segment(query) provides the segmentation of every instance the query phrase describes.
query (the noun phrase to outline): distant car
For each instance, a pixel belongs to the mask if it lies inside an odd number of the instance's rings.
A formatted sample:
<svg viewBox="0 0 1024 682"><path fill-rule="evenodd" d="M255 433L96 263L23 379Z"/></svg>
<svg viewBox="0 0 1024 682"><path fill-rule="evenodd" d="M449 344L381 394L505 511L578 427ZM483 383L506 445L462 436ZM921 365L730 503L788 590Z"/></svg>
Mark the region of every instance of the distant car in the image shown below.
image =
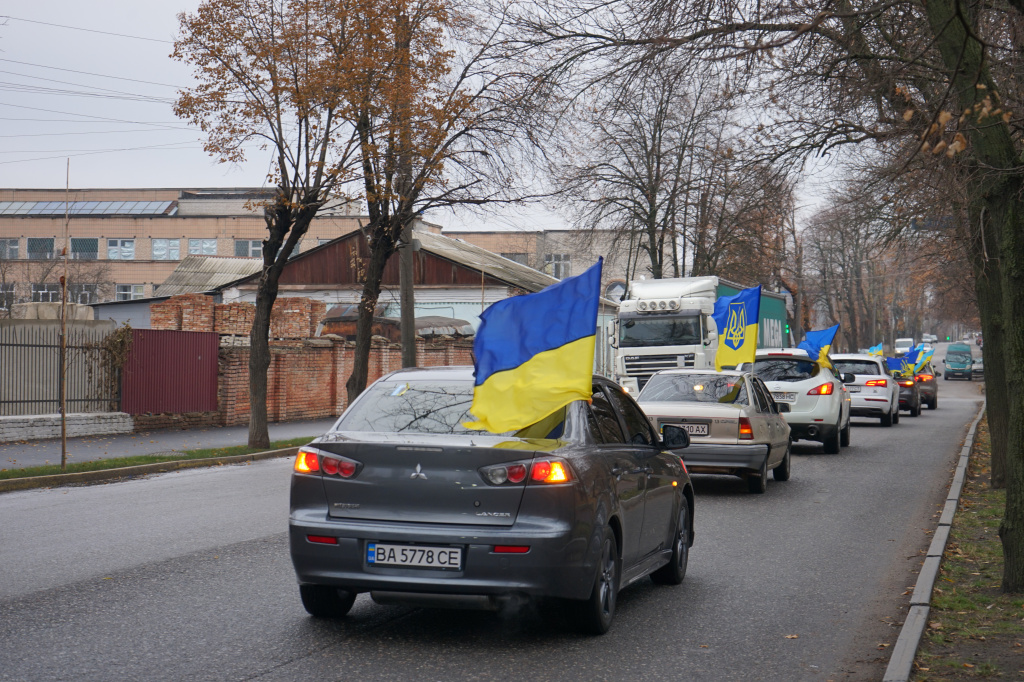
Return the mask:
<svg viewBox="0 0 1024 682"><path fill-rule="evenodd" d="M931 364L927 363L915 376L919 389L921 401L931 410L937 410L938 385L936 372Z"/></svg>
<svg viewBox="0 0 1024 682"><path fill-rule="evenodd" d="M341 617L351 609L357 593L368 592L378 603L496 610L518 598L553 597L567 599L581 628L599 634L611 627L619 589L649 574L656 583L679 584L684 578L693 537L693 489L680 455L665 448L685 448L689 441L685 430L665 428L672 441L664 444L636 403L611 381L595 376L591 401L576 401L530 427L505 435L466 429L474 386L472 366L402 370L383 377L361 394L327 433L298 451L291 480L289 532L290 551L304 608L316 617Z"/></svg>
<svg viewBox="0 0 1024 682"><path fill-rule="evenodd" d="M937 335L931 334L922 334L922 341L931 344L937 343L938 339Z"/></svg>
<svg viewBox="0 0 1024 682"><path fill-rule="evenodd" d="M895 379L899 387L899 405L901 410L909 411L911 417L918 417L920 414L922 402L919 385L915 376L896 376Z"/></svg>
<svg viewBox="0 0 1024 682"><path fill-rule="evenodd" d="M978 357L973 360L972 369L972 377L984 378L983 357Z"/></svg>
<svg viewBox="0 0 1024 682"><path fill-rule="evenodd" d="M899 387L894 378L890 375L883 358L876 356L856 354L839 354L831 356L832 362L839 372L853 374L855 380L845 385L851 396L851 415L855 416L879 418L883 426L891 426L899 423Z"/></svg>
<svg viewBox="0 0 1024 682"><path fill-rule="evenodd" d="M945 357L943 360L944 367L943 378L947 380L956 377L972 380L973 376L972 366L973 364L972 351L970 346L966 344L950 344L947 348Z"/></svg>
<svg viewBox="0 0 1024 682"><path fill-rule="evenodd" d="M757 351L754 364L745 363L736 369L750 371L764 382L777 403L787 406L788 410L783 412L783 417L790 427L792 440L803 439L822 442L825 454L838 454L841 446L849 446L851 437L850 416L850 397L841 378L837 377L828 369L811 360L803 349L763 349Z"/></svg>
<svg viewBox="0 0 1024 682"><path fill-rule="evenodd" d="M682 453L687 468L693 473L713 473L734 475L746 479L750 493L765 493L769 469L777 482L789 480L791 467L790 444L790 428L781 415L778 406L762 381L748 372L732 371L715 372L695 369L670 369L654 374L639 395L637 401L652 423L659 431L671 425L681 426L690 434L690 446Z"/></svg>
<svg viewBox="0 0 1024 682"><path fill-rule="evenodd" d="M901 338L899 339L895 339L894 344L894 353L897 355L907 354L915 345L915 340L912 338Z"/></svg>

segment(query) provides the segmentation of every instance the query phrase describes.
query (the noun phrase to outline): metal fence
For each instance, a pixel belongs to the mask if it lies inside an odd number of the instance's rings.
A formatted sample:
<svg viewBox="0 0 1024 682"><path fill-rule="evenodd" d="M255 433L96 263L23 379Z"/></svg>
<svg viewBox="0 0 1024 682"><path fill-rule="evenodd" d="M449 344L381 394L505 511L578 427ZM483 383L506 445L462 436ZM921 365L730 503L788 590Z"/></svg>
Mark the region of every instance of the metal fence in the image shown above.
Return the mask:
<svg viewBox="0 0 1024 682"><path fill-rule="evenodd" d="M0 416L54 414L59 412L60 320L7 320L0 322ZM105 361L102 343L117 327L112 321L68 321L66 339L66 397L68 413L109 412L119 410L120 394L117 372Z"/></svg>
<svg viewBox="0 0 1024 682"><path fill-rule="evenodd" d="M124 368L122 384L123 397L122 410L129 414L204 412L217 410L219 335L215 332L203 332L133 329L131 350Z"/></svg>

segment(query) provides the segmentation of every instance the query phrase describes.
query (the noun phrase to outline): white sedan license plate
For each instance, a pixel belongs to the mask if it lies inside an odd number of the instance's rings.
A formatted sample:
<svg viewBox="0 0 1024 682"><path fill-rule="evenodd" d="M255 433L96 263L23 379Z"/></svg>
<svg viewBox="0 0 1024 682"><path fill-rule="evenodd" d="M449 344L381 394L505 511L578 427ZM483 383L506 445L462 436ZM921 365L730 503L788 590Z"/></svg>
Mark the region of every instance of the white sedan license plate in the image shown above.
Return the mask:
<svg viewBox="0 0 1024 682"><path fill-rule="evenodd" d="M396 545L376 543L367 543L367 563L373 565L401 566L444 569L458 569L461 565L462 548L449 547L405 545Z"/></svg>
<svg viewBox="0 0 1024 682"><path fill-rule="evenodd" d="M684 423L680 425L692 436L707 436L709 432L708 425L699 423Z"/></svg>
<svg viewBox="0 0 1024 682"><path fill-rule="evenodd" d="M775 401L789 402L793 402L796 398L796 394L792 392L773 392L772 396Z"/></svg>

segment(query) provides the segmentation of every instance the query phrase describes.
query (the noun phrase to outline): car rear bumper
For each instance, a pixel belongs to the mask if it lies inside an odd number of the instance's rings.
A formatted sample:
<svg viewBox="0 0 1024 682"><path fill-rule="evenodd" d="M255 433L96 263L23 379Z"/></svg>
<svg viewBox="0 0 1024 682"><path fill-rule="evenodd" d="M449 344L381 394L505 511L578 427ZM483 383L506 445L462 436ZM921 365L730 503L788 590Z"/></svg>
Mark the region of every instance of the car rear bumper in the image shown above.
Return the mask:
<svg viewBox="0 0 1024 682"><path fill-rule="evenodd" d="M838 430L836 424L827 424L823 422L816 423L790 423L791 435L791 440L808 440L824 442L833 437Z"/></svg>
<svg viewBox="0 0 1024 682"><path fill-rule="evenodd" d="M734 474L743 471L759 471L768 453L768 446L764 444L725 444L699 443L691 441L690 447L680 451L688 471L699 473L727 473Z"/></svg>
<svg viewBox="0 0 1024 682"><path fill-rule="evenodd" d="M462 526L444 527L427 524L390 524L325 522L293 515L288 526L291 556L299 583L331 585L357 592L375 591L386 602L426 600L439 605L468 608L496 608L503 601L513 595L544 596L583 599L590 595L596 568L586 538L573 537L571 525L558 523L527 529L514 525L507 528ZM367 562L367 545L373 542L460 547L463 553L461 567L447 570L372 565ZM529 546L529 551L521 554L495 553L494 548L501 545ZM310 542L309 535L337 538L337 544ZM416 598L401 595L416 594Z"/></svg>
<svg viewBox="0 0 1024 682"><path fill-rule="evenodd" d="M884 398L860 398L852 400L850 411L850 416L865 417L881 417L892 411L889 400Z"/></svg>

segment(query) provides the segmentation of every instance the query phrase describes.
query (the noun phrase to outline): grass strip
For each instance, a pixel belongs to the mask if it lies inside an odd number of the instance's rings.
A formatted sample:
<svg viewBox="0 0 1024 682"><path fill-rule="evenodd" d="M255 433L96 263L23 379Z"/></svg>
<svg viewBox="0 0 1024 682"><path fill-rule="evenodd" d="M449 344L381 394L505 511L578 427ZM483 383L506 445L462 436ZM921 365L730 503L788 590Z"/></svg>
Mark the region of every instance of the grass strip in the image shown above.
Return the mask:
<svg viewBox="0 0 1024 682"><path fill-rule="evenodd" d="M1020 595L1004 594L1001 590L1003 558L998 532L1005 505L1005 490L993 490L990 486L990 443L987 420L983 418L979 425L967 477L932 597L928 625L916 658L913 679L919 682L936 682L987 679L1024 679L1024 598Z"/></svg>
<svg viewBox="0 0 1024 682"><path fill-rule="evenodd" d="M0 480L45 476L66 473L74 473L105 470L171 461L215 458L249 454L270 450L274 450L305 445L316 437L310 436L277 441L272 442L268 448L251 448L245 445L166 452L153 455L140 455L69 463L63 473L58 465L48 465L11 469L0 469Z"/></svg>

